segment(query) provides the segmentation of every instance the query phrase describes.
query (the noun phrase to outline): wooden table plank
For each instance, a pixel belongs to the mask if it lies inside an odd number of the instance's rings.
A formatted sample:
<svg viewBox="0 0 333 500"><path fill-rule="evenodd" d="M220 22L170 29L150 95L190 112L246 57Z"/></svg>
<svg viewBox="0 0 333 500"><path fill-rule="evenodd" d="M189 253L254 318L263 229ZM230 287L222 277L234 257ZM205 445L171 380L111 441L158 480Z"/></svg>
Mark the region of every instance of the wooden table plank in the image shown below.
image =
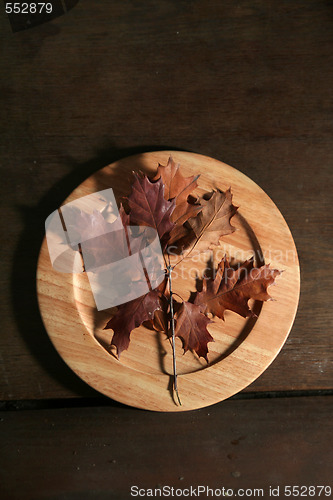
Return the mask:
<svg viewBox="0 0 333 500"><path fill-rule="evenodd" d="M2 450L0 468L2 498L39 499L115 498L120 499L130 498L130 485L146 488L168 485L177 488L204 485L214 488L263 488L267 499L270 486L301 485L332 485L333 453L329 438L332 434L333 396L308 398L270 399L246 401L228 401L203 410L178 414L155 413L145 412L115 405L106 407L7 412L0 412L0 423Z"/></svg>
<svg viewBox="0 0 333 500"><path fill-rule="evenodd" d="M44 220L83 179L97 169L121 157L144 150L176 148L193 151L217 158L239 169L260 185L278 205L292 230L300 256L302 276L302 293L298 316L288 342L275 362L248 390L254 391L332 388L333 368L331 288L333 277L332 254L332 108L330 104L333 72L332 29L332 6L325 1L239 2L179 2L175 4L149 1L135 9L130 2L96 2L81 2L66 15L39 27L13 34L5 14L0 13L1 73L4 77L0 97L1 123L6 124L1 136L2 196L6 216L1 219L4 244L1 249L2 275L2 327L0 349L2 357L0 399L22 399L91 396L95 393L78 380L64 365L46 338L36 305L34 276L38 251L42 237Z"/></svg>

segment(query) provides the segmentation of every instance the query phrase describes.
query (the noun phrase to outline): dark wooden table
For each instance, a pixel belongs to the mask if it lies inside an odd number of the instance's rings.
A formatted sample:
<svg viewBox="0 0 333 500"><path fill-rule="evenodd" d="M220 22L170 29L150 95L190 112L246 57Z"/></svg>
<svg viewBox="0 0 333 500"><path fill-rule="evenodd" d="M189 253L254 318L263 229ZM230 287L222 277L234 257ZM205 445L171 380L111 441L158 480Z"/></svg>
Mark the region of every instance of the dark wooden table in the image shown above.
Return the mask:
<svg viewBox="0 0 333 500"><path fill-rule="evenodd" d="M263 488L268 499L270 486L283 489L285 485L332 485L332 411L333 407L332 296L333 271L332 246L333 115L332 96L333 74L333 7L331 2L298 0L278 1L178 1L115 2L81 0L70 12L35 28L13 33L4 9L0 14L1 64L1 195L2 207L1 284L1 439L0 490L4 499L85 499L130 498L130 485L146 488L167 485L179 488L204 484L213 488ZM301 300L294 327L279 356L258 380L236 397L207 409L181 414L156 414L132 409L107 400L87 386L67 367L51 345L39 316L35 288L36 263L46 218L83 179L106 164L133 153L160 149L182 149L212 156L234 166L257 182L277 204L293 232L301 263Z"/></svg>

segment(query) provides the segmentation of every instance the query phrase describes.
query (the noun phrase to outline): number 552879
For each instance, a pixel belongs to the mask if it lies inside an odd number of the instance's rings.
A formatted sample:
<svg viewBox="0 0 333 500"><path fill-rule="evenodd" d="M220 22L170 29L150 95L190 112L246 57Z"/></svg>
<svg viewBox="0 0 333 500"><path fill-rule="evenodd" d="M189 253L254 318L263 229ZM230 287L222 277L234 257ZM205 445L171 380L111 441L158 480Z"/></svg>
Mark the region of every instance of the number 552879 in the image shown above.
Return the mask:
<svg viewBox="0 0 333 500"><path fill-rule="evenodd" d="M40 14L44 12L48 14L52 13L52 5L50 2L46 3L24 3L16 2L12 3L7 1L5 4L6 13L9 14Z"/></svg>

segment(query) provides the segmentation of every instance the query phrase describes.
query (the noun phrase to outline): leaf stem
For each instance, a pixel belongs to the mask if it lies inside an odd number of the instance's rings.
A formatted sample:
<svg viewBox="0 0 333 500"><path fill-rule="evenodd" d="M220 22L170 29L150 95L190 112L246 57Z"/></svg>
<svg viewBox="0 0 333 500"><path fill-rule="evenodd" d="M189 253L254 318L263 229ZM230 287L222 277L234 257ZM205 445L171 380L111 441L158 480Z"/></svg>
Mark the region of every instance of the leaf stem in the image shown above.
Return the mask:
<svg viewBox="0 0 333 500"><path fill-rule="evenodd" d="M176 362L175 341L175 329L174 312L173 303L172 280L172 272L173 268L170 264L167 266L169 286L170 300L169 298L170 306L170 326L172 334L172 341L173 363L174 386L174 389L180 406L181 402L178 391L177 376Z"/></svg>

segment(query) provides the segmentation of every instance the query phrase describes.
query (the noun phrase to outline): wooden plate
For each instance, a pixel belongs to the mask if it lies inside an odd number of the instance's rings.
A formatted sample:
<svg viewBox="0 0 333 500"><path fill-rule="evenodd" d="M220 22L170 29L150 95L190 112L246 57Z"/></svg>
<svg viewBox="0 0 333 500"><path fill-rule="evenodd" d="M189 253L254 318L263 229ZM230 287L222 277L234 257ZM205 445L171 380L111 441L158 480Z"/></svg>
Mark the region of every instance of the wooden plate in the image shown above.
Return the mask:
<svg viewBox="0 0 333 500"><path fill-rule="evenodd" d="M124 159L102 169L79 185L64 203L111 186L117 199L129 193L132 170L150 173L156 170L158 163L166 164L170 154L180 163L183 176L201 173L197 195L218 187L224 191L231 186L234 204L240 207L238 213L233 219L236 232L224 238L219 247L186 260L178 267L178 274L174 282L175 290L185 301L196 288L196 278L206 267L209 257L219 261L226 252L232 260L242 261L254 254L257 264L270 263L271 267L285 271L277 279L277 286L270 287L269 291L274 300L253 305L258 319L245 319L227 310L225 322L217 318L208 328L216 342L209 344L209 364L188 351L184 356L180 339L176 339L178 380L182 406L177 406L172 396L172 353L170 343L166 336L142 326L132 333L130 347L118 361L109 349L112 330L102 330L113 311L97 311L86 275L62 274L52 268L45 240L42 245L37 270L37 286L40 310L47 332L60 355L78 376L100 392L120 402L140 408L158 411L180 411L196 409L221 401L240 391L256 379L272 362L285 342L294 320L299 298L300 277L297 253L291 233L283 217L273 202L260 187L236 169L214 159L193 153L164 151L141 154Z"/></svg>

